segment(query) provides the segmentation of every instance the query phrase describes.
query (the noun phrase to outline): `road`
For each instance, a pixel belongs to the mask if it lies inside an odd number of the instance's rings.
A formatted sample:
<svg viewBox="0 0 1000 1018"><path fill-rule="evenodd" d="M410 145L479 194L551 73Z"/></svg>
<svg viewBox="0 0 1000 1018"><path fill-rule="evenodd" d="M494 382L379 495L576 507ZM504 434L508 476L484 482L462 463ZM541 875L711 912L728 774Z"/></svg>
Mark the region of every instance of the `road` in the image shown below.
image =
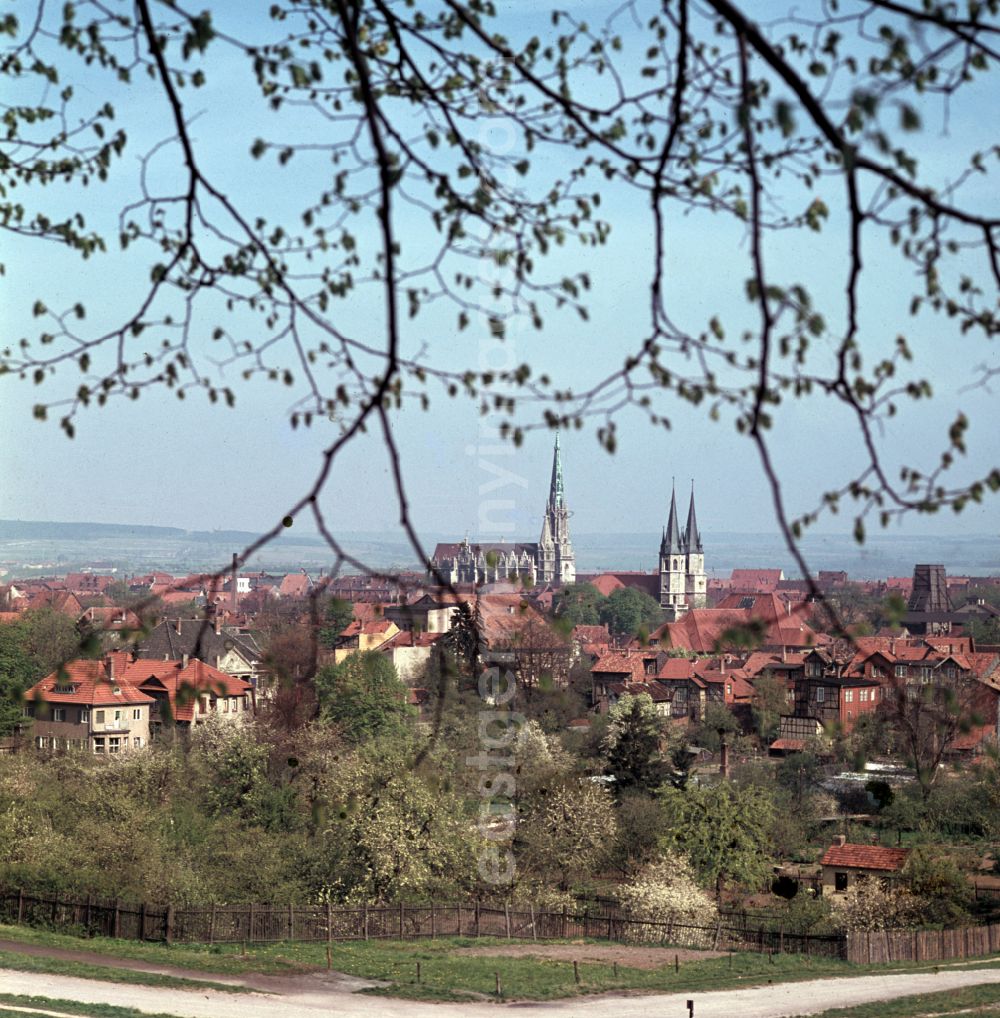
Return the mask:
<svg viewBox="0 0 1000 1018"><path fill-rule="evenodd" d="M187 1018L317 1018L317 1012L341 1018L493 1018L511 1008L519 1018L559 1015L587 1018L687 1018L686 999L695 1001L694 1018L779 1018L811 1014L833 1007L847 1006L913 994L953 989L984 983L1000 983L1000 968L970 970L948 969L941 972L827 979L745 989L684 994L577 998L558 1002L497 1004L485 1003L426 1003L351 993L327 984L322 976L306 980L292 993L273 995L180 990L137 986L63 976L0 969L0 992L38 995L52 998L135 1007L146 1012L166 1013Z"/></svg>

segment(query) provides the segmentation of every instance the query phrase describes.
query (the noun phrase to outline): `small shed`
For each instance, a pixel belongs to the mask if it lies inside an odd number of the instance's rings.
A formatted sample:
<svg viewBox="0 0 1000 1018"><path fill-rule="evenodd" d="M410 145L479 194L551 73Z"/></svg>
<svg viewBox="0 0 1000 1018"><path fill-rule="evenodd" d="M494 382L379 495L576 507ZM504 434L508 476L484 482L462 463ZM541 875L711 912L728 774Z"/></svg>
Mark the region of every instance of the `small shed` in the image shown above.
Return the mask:
<svg viewBox="0 0 1000 1018"><path fill-rule="evenodd" d="M861 881L874 878L888 879L899 874L905 862L910 850L880 846L848 843L844 836L838 836L825 853L820 862L822 867L822 894L827 895L844 894Z"/></svg>

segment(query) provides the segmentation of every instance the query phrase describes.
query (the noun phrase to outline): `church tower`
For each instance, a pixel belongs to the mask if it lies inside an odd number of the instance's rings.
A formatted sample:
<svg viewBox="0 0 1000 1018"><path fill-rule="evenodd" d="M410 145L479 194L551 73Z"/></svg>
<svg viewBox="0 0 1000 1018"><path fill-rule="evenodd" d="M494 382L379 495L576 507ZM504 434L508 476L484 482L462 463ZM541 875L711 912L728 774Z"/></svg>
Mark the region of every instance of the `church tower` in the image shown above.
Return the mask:
<svg viewBox="0 0 1000 1018"><path fill-rule="evenodd" d="M707 598L707 580L704 561L704 551L700 532L697 526L694 493L694 482L692 481L691 495L684 538L686 548L685 579L685 590L688 607L695 608L702 608L706 606Z"/></svg>
<svg viewBox="0 0 1000 1018"><path fill-rule="evenodd" d="M672 614L674 619L687 609L686 586L688 560L685 536L680 531L676 503L675 493L672 489L668 521L661 540L659 560L660 592L660 606Z"/></svg>
<svg viewBox="0 0 1000 1018"><path fill-rule="evenodd" d="M546 507L538 549L537 582L544 583L569 584L576 581L575 558L569 534L568 519L570 514L566 504L559 435L557 431L555 441L554 454L549 497Z"/></svg>

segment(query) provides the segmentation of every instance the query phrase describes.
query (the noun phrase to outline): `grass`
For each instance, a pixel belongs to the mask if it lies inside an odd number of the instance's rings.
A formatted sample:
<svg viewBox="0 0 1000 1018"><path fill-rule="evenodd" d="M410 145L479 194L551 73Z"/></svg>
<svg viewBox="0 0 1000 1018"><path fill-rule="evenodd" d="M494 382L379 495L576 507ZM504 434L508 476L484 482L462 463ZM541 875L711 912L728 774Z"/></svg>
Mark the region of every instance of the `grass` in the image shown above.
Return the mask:
<svg viewBox="0 0 1000 1018"><path fill-rule="evenodd" d="M23 1018L29 1013L18 1008L30 1008L83 1016L87 1018L175 1018L171 1015L143 1012L132 1008L98 1003L86 1003L38 996L0 993L0 1015L20 1016Z"/></svg>
<svg viewBox="0 0 1000 1018"><path fill-rule="evenodd" d="M96 964L59 958L30 955L0 950L0 967L20 971L35 972L164 988L199 990L209 989L235 993L250 992L247 988L209 981L114 967L113 965Z"/></svg>
<svg viewBox="0 0 1000 1018"><path fill-rule="evenodd" d="M1000 1008L989 1005L1000 1005L1000 983L940 992L914 995L849 1007L832 1009L811 1016L811 1018L915 1018L919 1016L946 1016L972 1013L979 1018L1000 1018Z"/></svg>
<svg viewBox="0 0 1000 1018"><path fill-rule="evenodd" d="M616 991L675 992L733 988L816 978L930 970L936 963L859 966L833 959L784 954L772 956L747 953L683 962L675 973L671 949L663 948L663 965L656 969L638 969L620 963L616 977L611 961L579 963L580 984L575 983L572 960L480 955L455 955L455 948L508 945L504 939L448 938L432 940L350 942L333 944L333 969L347 974L386 983L369 993L428 1000L496 999L495 973L500 972L503 1000L551 1000L585 994ZM111 957L135 959L151 964L233 976L252 973L292 975L326 968L326 943L284 943L251 946L243 956L240 945L170 945L96 938L87 940L30 928L0 926L0 938L62 949L91 951ZM80 968L90 969L91 978L116 978L122 974L125 981L192 987L213 985L205 982L106 968L101 966L0 952L0 967L12 956L25 963L11 966L84 976ZM993 967L1000 958L979 959L967 967ZM417 983L416 966L420 962L422 980Z"/></svg>

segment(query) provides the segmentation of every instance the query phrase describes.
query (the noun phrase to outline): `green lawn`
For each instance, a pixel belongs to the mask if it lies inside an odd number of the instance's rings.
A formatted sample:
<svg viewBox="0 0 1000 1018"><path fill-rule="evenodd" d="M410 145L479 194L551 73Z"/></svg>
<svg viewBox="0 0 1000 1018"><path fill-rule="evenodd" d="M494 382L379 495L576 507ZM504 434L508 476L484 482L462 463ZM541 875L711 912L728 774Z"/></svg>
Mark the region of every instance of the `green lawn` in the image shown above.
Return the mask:
<svg viewBox="0 0 1000 1018"><path fill-rule="evenodd" d="M24 954L13 951L0 950L0 967L19 971L38 972L132 984L180 989L210 989L233 993L251 992L246 988L210 981L132 970L111 965ZM77 951L82 946L77 942Z"/></svg>
<svg viewBox="0 0 1000 1018"><path fill-rule="evenodd" d="M852 1007L827 1010L809 1018L916 1018L923 1016L973 1015L977 1018L1000 1018L1000 1008L990 1005L1000 1005L1000 982L956 990L907 996L891 1001L881 1001Z"/></svg>
<svg viewBox="0 0 1000 1018"><path fill-rule="evenodd" d="M663 965L655 969L639 969L620 964L616 975L611 962L579 962L580 983L575 981L571 957L565 960L497 955L455 955L456 948L506 946L508 941L489 938L444 938L436 940L333 943L332 960L334 970L388 984L368 992L409 998L447 1000L496 999L496 973L500 974L503 999L546 1000L607 991L682 992L791 981L830 976L846 977L873 972L919 971L933 968L935 963L856 966L838 960L792 955L743 954L682 962L679 971L674 970L674 952L663 947ZM40 930L0 926L0 938L79 951L84 950L200 972L238 976L242 973L294 974L326 967L326 943L285 943L252 946L243 956L239 945L171 945L96 938L85 940ZM82 975L81 963L18 956L24 963L15 967ZM121 969L113 971L136 983L170 979ZM109 978L107 968L83 963L91 977ZM976 962L968 967L994 967L1000 959L994 958ZM0 952L0 967L12 953ZM181 980L153 985L181 985ZM417 962L422 970L417 983ZM581 955L587 952L581 941Z"/></svg>
<svg viewBox="0 0 1000 1018"><path fill-rule="evenodd" d="M31 1008L84 1016L88 1018L174 1018L174 1016L163 1014L153 1014L126 1007L94 1003L86 1003L36 996L0 993L0 1015L25 1018L30 1013L18 1008Z"/></svg>

